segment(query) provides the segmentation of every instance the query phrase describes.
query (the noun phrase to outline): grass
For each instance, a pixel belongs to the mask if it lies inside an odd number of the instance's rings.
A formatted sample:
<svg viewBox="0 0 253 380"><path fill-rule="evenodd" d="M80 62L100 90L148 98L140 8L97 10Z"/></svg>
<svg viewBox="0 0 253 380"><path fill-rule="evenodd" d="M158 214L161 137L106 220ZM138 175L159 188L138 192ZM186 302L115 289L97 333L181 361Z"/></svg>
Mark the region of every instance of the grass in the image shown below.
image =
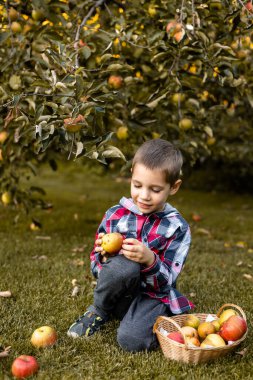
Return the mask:
<svg viewBox="0 0 253 380"><path fill-rule="evenodd" d="M252 357L252 282L242 275L252 273L253 223L252 215L253 201L251 197L225 193L204 193L183 188L171 201L191 224L193 242L186 266L178 282L178 286L182 293L189 296L196 305L196 312L215 313L224 303L233 303L238 305L246 312L250 333L239 349L247 348L246 354L242 356L234 353L208 364L196 365L186 365L166 360L160 349L150 353L131 354L123 352L118 346L116 340L117 321L109 322L102 331L89 339L73 340L66 336L67 329L74 320L92 301L94 283L89 268L89 253L92 247L95 231L106 209L117 202L122 195L129 196L129 184L116 182L102 173L98 176L79 167L69 167L56 173L44 170L42 176L36 180L36 185L43 185L47 192L47 198L55 204L52 212L36 210L32 215L40 220L43 226L41 231L31 231L29 227L31 217L0 206L0 290L10 289L13 295L11 298L0 298L0 342L5 346L12 346L9 358L0 359L0 380L11 378L10 370L12 361L20 354L35 355L40 363L40 370L34 378L39 379L87 380L106 379L114 380L149 379L168 380L191 379L252 379L253 368ZM36 349L31 346L30 339L32 332L41 325L51 325L56 328L59 338L56 346L49 349ZM77 279L80 285L80 293L76 298L71 297L73 279ZM193 222L191 216L193 212L201 214L203 219L199 222ZM244 249L238 246L245 244Z"/></svg>

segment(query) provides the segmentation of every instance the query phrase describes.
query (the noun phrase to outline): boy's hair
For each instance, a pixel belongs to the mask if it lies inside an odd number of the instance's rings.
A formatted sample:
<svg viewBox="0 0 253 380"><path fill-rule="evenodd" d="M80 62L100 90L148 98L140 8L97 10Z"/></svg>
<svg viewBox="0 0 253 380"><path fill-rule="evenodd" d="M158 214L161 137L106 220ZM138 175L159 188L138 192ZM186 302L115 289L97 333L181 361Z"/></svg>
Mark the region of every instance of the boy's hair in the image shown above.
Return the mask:
<svg viewBox="0 0 253 380"><path fill-rule="evenodd" d="M134 156L132 163L132 170L137 163L142 164L149 169L159 169L165 173L167 183L172 185L180 178L181 170L183 163L183 159L181 151L175 146L171 143L165 140L161 139L153 139L145 142L139 147Z"/></svg>

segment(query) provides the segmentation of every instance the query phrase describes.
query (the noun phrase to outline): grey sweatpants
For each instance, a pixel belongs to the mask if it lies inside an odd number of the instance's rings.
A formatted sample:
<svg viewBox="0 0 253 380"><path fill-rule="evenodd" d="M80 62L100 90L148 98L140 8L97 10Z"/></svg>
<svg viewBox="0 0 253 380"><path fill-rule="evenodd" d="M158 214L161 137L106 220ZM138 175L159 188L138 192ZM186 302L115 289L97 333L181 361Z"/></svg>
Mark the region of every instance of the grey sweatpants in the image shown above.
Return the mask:
<svg viewBox="0 0 253 380"><path fill-rule="evenodd" d="M107 319L112 315L121 320L117 333L117 340L120 346L125 350L135 352L145 350L151 350L157 347L158 343L155 335L153 332L153 325L156 319L160 315L167 316L171 315L168 308L158 300L151 298L140 292L140 264L127 259L122 255L118 255L108 259L101 269L96 287L94 293L94 305L88 309L92 309L103 318Z"/></svg>

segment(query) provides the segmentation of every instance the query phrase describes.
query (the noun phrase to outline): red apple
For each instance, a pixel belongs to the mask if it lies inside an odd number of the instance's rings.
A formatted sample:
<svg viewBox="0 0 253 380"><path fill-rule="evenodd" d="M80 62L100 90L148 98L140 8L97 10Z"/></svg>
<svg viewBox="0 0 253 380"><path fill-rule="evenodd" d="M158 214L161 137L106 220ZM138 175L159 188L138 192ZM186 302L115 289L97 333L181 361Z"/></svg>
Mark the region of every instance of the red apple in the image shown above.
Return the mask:
<svg viewBox="0 0 253 380"><path fill-rule="evenodd" d="M246 8L249 12L253 12L253 8L252 1L248 1L245 5Z"/></svg>
<svg viewBox="0 0 253 380"><path fill-rule="evenodd" d="M40 347L44 347L51 346L56 343L57 339L57 335L55 330L52 327L48 326L43 326L41 327L36 329L33 333L31 338L31 342L33 346L38 348Z"/></svg>
<svg viewBox="0 0 253 380"><path fill-rule="evenodd" d="M219 334L224 340L229 341L235 341L239 339L244 335L247 330L247 324L245 320L241 317L237 315L232 315L224 322L219 332Z"/></svg>
<svg viewBox="0 0 253 380"><path fill-rule="evenodd" d="M198 222L202 219L201 215L194 213L192 215L192 220L196 222Z"/></svg>
<svg viewBox="0 0 253 380"><path fill-rule="evenodd" d="M12 375L16 377L17 378L25 378L30 376L34 374L38 371L39 367L38 363L35 357L26 355L22 355L18 357L13 361L11 369Z"/></svg>
<svg viewBox="0 0 253 380"><path fill-rule="evenodd" d="M167 335L168 338L173 340L179 343L184 344L184 339L181 333L177 331L173 332L172 332Z"/></svg>
<svg viewBox="0 0 253 380"><path fill-rule="evenodd" d="M108 80L108 84L111 88L116 90L121 88L123 86L124 82L123 78L121 76L117 75L110 75L109 79Z"/></svg>

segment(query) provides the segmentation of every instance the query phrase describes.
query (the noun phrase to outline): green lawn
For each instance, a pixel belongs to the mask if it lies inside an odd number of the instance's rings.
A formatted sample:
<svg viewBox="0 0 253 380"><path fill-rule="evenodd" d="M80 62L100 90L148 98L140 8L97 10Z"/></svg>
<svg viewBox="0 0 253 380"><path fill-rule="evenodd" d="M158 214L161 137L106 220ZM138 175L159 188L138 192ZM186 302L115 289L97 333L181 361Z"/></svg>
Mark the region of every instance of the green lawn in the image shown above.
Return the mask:
<svg viewBox="0 0 253 380"><path fill-rule="evenodd" d="M246 355L242 356L234 353L209 364L195 365L185 365L166 360L160 350L150 353L131 354L123 352L118 346L116 340L116 321L111 321L101 332L89 339L73 340L65 335L69 326L84 310L92 301L94 281L89 268L89 254L92 247L95 231L106 209L117 202L121 196L129 194L129 184L124 182L120 183L103 175L98 176L79 167L77 170L70 167L55 174L44 169L43 176L35 180L36 185L43 185L47 192L47 199L55 204L52 212L37 210L27 217L21 211L19 216L16 211L0 206L0 290L11 290L13 296L9 298L0 298L0 341L2 345L12 347L9 358L0 359L0 379L11 379L10 368L15 357L24 354L37 356L41 369L34 378L41 379L74 379L94 380L99 379L129 379L138 380L157 379L161 380L196 379L252 379L253 368L252 357L252 317L253 313L252 296L252 281L243 275L252 274L253 254L253 200L250 196L234 195L226 193L204 193L186 189L182 189L171 201L191 224L193 241L190 253L184 270L178 282L178 288L196 304L196 312L215 313L223 303L233 303L239 305L245 312L248 320L249 332L247 338L237 351L247 347ZM29 342L33 331L42 325L50 325L56 328L59 338L56 346L49 349L34 349ZM39 219L44 227L39 231L31 231L29 227L32 216ZM71 297L73 279L77 279L80 285L80 293L76 298ZM201 222L192 222L192 212L202 214Z"/></svg>

